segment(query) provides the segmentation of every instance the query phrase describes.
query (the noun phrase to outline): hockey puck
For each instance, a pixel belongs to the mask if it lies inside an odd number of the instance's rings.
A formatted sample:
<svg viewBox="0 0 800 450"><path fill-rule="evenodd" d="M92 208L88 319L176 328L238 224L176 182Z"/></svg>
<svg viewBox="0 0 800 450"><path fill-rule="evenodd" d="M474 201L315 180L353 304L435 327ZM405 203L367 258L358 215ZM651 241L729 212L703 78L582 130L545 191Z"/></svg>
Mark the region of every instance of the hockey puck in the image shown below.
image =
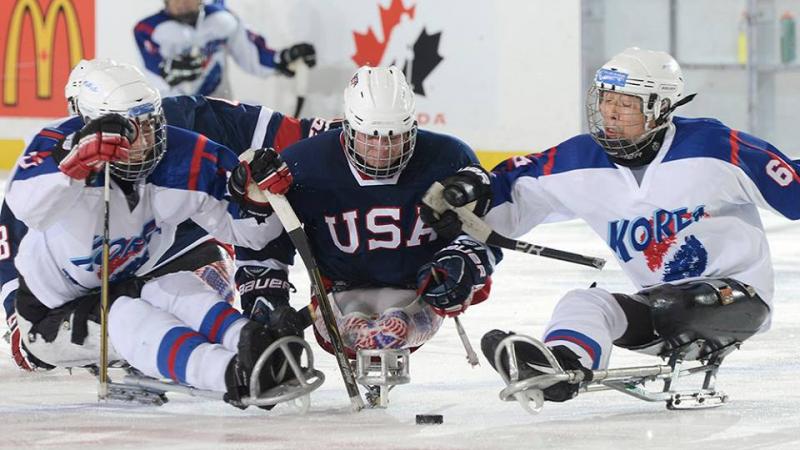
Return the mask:
<svg viewBox="0 0 800 450"><path fill-rule="evenodd" d="M433 414L417 414L416 417L416 424L443 424L443 415Z"/></svg>

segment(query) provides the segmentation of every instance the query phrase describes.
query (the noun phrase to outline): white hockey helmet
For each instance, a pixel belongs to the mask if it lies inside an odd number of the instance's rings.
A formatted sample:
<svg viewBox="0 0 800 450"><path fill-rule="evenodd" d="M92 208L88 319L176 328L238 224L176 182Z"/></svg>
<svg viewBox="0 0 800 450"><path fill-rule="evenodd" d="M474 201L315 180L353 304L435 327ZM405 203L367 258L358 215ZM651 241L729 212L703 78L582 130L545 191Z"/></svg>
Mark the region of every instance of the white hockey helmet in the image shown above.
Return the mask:
<svg viewBox="0 0 800 450"><path fill-rule="evenodd" d="M387 67L374 67L362 66L354 75L344 91L344 138L348 160L361 173L374 178L385 178L393 176L403 170L409 162L415 147L417 132L414 93L407 83L403 72L394 66Z"/></svg>
<svg viewBox="0 0 800 450"><path fill-rule="evenodd" d="M692 96L684 100L684 81L682 72L676 60L668 53L631 47L616 55L596 72L595 78L587 96L586 107L588 125L590 134L605 150L611 157L623 160L637 159L650 145L658 132L668 126L672 113L676 107L689 101ZM603 116L600 106L604 92L612 92L632 96L638 99L640 112L643 116L643 131L639 136L626 138L609 136L606 120ZM655 151L661 145L658 141Z"/></svg>
<svg viewBox="0 0 800 450"><path fill-rule="evenodd" d="M111 163L111 172L120 179L130 181L138 181L143 179L153 171L166 150L166 123L159 92L148 84L143 75L136 67L126 64L120 64L89 72L82 83L78 96L77 106L85 123L109 114L118 114L129 119L136 130L136 137L132 143L128 159L124 161L119 161Z"/></svg>
<svg viewBox="0 0 800 450"><path fill-rule="evenodd" d="M117 65L116 61L109 59L92 59L90 60L82 59L74 66L69 75L68 81L65 86L64 94L68 104L68 111L69 115L75 115L79 114L77 107L77 96L80 90L81 85L88 73L94 70L103 69L110 66Z"/></svg>

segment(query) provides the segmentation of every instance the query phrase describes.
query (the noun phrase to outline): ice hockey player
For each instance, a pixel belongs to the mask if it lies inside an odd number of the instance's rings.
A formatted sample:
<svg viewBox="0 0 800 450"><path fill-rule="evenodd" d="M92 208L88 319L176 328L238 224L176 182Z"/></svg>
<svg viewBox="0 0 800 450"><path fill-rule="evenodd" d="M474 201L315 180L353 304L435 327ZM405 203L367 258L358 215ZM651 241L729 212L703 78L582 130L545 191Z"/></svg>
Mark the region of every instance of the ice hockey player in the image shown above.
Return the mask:
<svg viewBox="0 0 800 450"><path fill-rule="evenodd" d="M587 222L610 247L627 277L641 290L633 294L612 293L599 287L570 291L558 302L542 338L565 370L606 369L613 345L666 356L688 342L704 340L701 357L768 329L774 282L768 246L757 208L764 208L794 219L800 218L798 165L765 141L708 118L691 119L674 116L674 110L694 97L684 95L684 79L678 63L665 52L628 48L599 68L586 102L590 133L579 135L541 153L510 159L496 167L489 183L473 183L467 191L491 197L492 206L485 219L497 232L518 238L540 223L579 218ZM551 366L531 344L516 344L515 351L523 378L548 372ZM544 390L545 400L564 401L575 396L580 386L563 381ZM498 343L510 334L496 329L483 336L482 349L493 366ZM464 192L464 178L445 180L444 185Z"/></svg>
<svg viewBox="0 0 800 450"><path fill-rule="evenodd" d="M49 366L40 361L36 364L35 359L28 354L23 346L17 322L14 302L18 285L18 274L14 265L14 261L19 243L27 231L27 227L16 218L3 200L0 212L0 237L3 244L0 248L0 295L6 314L6 319L9 329L5 337L10 345L12 359L19 368L26 371L31 371L39 367L43 368ZM71 71L65 89L65 95L69 117L77 115L77 98L82 82L89 72L118 64L114 61L107 59L80 60ZM53 124L54 126L68 119L61 119ZM21 159L22 164L26 164L26 159ZM9 178L14 178L12 173Z"/></svg>
<svg viewBox="0 0 800 450"><path fill-rule="evenodd" d="M226 392L226 400L238 407L248 388L252 365L266 347L280 336L262 325L241 317L220 293L215 284L226 284L229 280L207 275L206 265L219 260L218 245L175 248L179 225L190 219L221 241L260 248L282 232L276 218L241 218L237 208L225 197L226 171L233 169L238 161L236 154L203 136L166 125L158 92L147 84L141 72L126 64L88 73L81 87L77 105L81 115L41 131L31 142L12 181L6 199L10 208L30 229L21 242L15 262L20 275L16 300L17 320L27 351L49 365L70 367L97 360L99 332L97 322L101 264L103 175L98 173L105 162L111 163L110 244L109 270L111 283L109 333L113 354L150 377L170 379L202 389ZM291 371L263 370L259 379L264 390L291 378ZM272 366L286 364L282 356L271 360Z"/></svg>
<svg viewBox="0 0 800 450"><path fill-rule="evenodd" d="M273 147L279 151L298 140L316 135L333 127L339 127L341 122L315 118L295 119L266 107L201 96L174 96L161 99L168 125L197 132L239 154L252 147ZM265 314L276 307L265 299L288 306L289 286L287 279L287 268L293 261L294 249L285 233L281 237L270 242L267 247L268 259L247 261L237 270L237 279L242 289L241 299L245 316L249 317L256 304L258 319L266 324L272 320ZM25 350L17 328L14 301L17 285L17 272L13 262L19 242L27 229L22 222L17 220L3 202L0 224L5 227L8 251L0 255L0 293L4 303L9 330L7 339L11 345L11 353L16 364L24 370L32 370L37 367ZM71 116L77 114L77 95L83 80L89 72L118 64L111 59L81 60L73 69L64 90ZM202 228L190 221L179 226L175 247L193 246L205 241L214 240ZM226 267L233 264L224 250L219 261L214 262L214 267ZM48 366L40 361L38 367Z"/></svg>
<svg viewBox="0 0 800 450"><path fill-rule="evenodd" d="M250 162L242 162L230 177L229 188L232 196L240 198L244 208L260 215L263 206L247 195L245 188L252 181L276 194L285 194L303 224L334 302L333 307L349 357L361 349L405 349L418 347L435 334L446 315L456 315L488 296L495 255L481 244L464 235L447 239L440 237L420 220L419 203L429 184L477 162L473 151L461 140L416 128L414 96L403 75L396 67L360 67L344 90L345 121L342 130L332 130L290 146L279 155L270 149L258 150ZM329 337L317 308L316 298L311 306L316 336L322 347L331 350Z"/></svg>
<svg viewBox="0 0 800 450"><path fill-rule="evenodd" d="M241 21L222 4L203 5L202 0L164 0L164 10L141 21L134 27L134 35L150 81L164 96L184 94L191 95L213 95L217 97L232 98L226 72L226 55L230 54L238 65L247 72L259 76L266 76L277 72L290 77L295 74L289 66L296 60L301 60L311 68L316 64L316 54L313 45L306 43L299 43L278 51L267 46L265 38L247 29Z"/></svg>

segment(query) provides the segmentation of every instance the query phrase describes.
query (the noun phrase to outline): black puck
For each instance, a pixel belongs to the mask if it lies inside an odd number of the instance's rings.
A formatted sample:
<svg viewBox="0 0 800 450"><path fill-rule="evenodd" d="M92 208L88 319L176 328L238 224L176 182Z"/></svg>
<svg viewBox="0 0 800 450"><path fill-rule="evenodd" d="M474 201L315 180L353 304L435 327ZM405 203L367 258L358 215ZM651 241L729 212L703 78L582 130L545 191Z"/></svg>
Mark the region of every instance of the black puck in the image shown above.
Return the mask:
<svg viewBox="0 0 800 450"><path fill-rule="evenodd" d="M443 415L433 414L417 414L416 417L416 424L443 424Z"/></svg>

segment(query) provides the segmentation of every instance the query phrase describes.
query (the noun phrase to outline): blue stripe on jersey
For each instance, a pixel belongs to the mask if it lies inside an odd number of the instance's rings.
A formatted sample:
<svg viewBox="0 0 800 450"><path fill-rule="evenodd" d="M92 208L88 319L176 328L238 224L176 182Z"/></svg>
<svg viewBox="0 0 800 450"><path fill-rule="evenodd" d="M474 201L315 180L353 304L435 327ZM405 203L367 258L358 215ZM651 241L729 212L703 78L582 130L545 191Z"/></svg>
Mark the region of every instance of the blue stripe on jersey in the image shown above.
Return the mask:
<svg viewBox="0 0 800 450"><path fill-rule="evenodd" d="M16 218L11 210L4 201L0 213L0 287L18 280L18 273L15 267L14 262L21 239L27 232L27 227L20 221ZM2 299L6 314L8 318L14 310L14 302L16 290L8 293L7 297Z"/></svg>
<svg viewBox="0 0 800 450"><path fill-rule="evenodd" d="M770 206L788 218L795 220L800 219L800 204L797 200L800 196L800 166L769 143L746 133L731 129L715 119L688 119L675 117L674 121L676 128L676 134L669 152L664 158L663 163L690 158L704 157L717 159L740 168L752 181Z"/></svg>
<svg viewBox="0 0 800 450"><path fill-rule="evenodd" d="M243 316L226 302L219 302L212 306L212 307L203 319L199 330L211 343L221 343L226 332L235 321Z"/></svg>
<svg viewBox="0 0 800 450"><path fill-rule="evenodd" d="M206 4L204 7L204 12L206 16L209 16L213 14L227 10L224 6L224 2L215 2L217 3L210 4Z"/></svg>
<svg viewBox="0 0 800 450"><path fill-rule="evenodd" d="M591 369L597 369L601 360L602 350L600 345L595 340L584 334L573 330L564 329L552 330L545 338L544 341L546 343L554 341L566 341L577 345L586 351L586 352L593 361Z"/></svg>
<svg viewBox="0 0 800 450"><path fill-rule="evenodd" d="M164 155L164 160L157 166L155 171L148 177L148 182L164 187L176 189L194 190L207 193L221 200L226 194L227 172L232 170L238 163L238 156L227 148L196 133L175 127L168 126L167 136L168 148Z"/></svg>
<svg viewBox="0 0 800 450"><path fill-rule="evenodd" d="M264 37L247 29L246 34L248 38L255 46L258 52L259 62L262 66L269 67L276 67L275 56L275 51L267 46Z"/></svg>
<svg viewBox="0 0 800 450"><path fill-rule="evenodd" d="M210 95L218 87L221 82L222 78L222 68L221 64L217 62L211 70L207 73L206 77L201 85L197 91L197 95Z"/></svg>
<svg viewBox="0 0 800 450"><path fill-rule="evenodd" d="M83 121L78 116L67 119L56 126L42 129L31 141L25 150L22 158L17 165L14 175L14 180L23 180L41 175L58 172L58 165L52 157L52 152L57 151L63 151L59 148L65 137L77 131L83 127Z"/></svg>
<svg viewBox="0 0 800 450"><path fill-rule="evenodd" d="M205 337L188 327L174 327L168 331L162 339L157 354L157 364L159 372L165 377L180 383L187 383L186 376L188 361L193 351L201 344L208 343Z"/></svg>
<svg viewBox="0 0 800 450"><path fill-rule="evenodd" d="M511 193L514 184L520 177L531 177L535 178L569 172L575 170L604 168L616 170L616 166L611 162L601 146L596 143L589 134L582 134L574 137L544 152L532 154L522 157L513 157L497 165L492 171L493 207L512 200Z"/></svg>
<svg viewBox="0 0 800 450"><path fill-rule="evenodd" d="M160 64L163 60L160 54L159 45L152 40L152 34L155 28L162 23L173 19L163 11L139 21L134 28L134 37L146 67L150 71L160 76Z"/></svg>

